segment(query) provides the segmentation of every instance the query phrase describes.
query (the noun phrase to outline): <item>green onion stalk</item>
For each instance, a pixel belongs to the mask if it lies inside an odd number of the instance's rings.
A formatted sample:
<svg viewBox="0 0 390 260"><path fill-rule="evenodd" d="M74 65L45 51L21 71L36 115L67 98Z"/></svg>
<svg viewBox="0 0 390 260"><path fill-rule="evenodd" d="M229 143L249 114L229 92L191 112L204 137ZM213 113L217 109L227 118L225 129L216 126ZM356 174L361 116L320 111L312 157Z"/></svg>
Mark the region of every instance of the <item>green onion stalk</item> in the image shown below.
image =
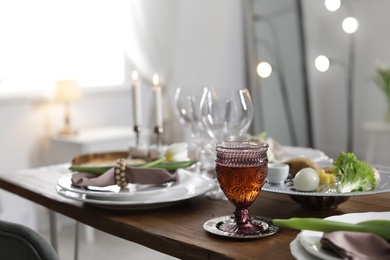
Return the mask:
<svg viewBox="0 0 390 260"><path fill-rule="evenodd" d="M148 163L144 164L127 164L126 167L149 168L160 168L165 169L169 171L174 171L180 168L184 168L189 167L196 163L198 161L189 160L188 156L188 152L187 147L189 146L185 143L174 143L168 147L166 151L162 157L158 159ZM95 174L102 174L114 166L81 166L73 165L68 169L72 171L83 172Z"/></svg>
<svg viewBox="0 0 390 260"><path fill-rule="evenodd" d="M389 241L390 241L390 220L371 220L360 222L355 224L323 219L317 218L292 218L288 219L274 219L273 224L278 226L283 227L301 230L310 230L323 232L327 233L337 231L348 231L359 232L372 233L377 235Z"/></svg>

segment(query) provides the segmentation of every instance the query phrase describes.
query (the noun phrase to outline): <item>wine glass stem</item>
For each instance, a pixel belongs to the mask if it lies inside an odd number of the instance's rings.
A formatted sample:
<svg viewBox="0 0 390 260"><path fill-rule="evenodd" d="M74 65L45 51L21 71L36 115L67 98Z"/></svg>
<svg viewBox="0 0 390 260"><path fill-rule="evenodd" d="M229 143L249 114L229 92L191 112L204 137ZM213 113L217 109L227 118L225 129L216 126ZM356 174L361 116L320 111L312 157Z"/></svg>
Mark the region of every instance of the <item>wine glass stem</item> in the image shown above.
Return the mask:
<svg viewBox="0 0 390 260"><path fill-rule="evenodd" d="M249 210L247 209L236 209L234 213L235 219L238 226L247 224L249 220Z"/></svg>

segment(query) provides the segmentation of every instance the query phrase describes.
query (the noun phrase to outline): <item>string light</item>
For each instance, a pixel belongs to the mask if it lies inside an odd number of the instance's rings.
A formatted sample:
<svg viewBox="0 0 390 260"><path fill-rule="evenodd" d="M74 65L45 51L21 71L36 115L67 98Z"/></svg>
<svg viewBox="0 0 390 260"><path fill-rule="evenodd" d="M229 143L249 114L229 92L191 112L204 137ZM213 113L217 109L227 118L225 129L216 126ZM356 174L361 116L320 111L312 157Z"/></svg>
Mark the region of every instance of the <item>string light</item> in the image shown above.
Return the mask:
<svg viewBox="0 0 390 260"><path fill-rule="evenodd" d="M348 17L344 19L342 23L342 27L345 32L349 34L352 34L356 32L358 28L358 20L356 18L352 17Z"/></svg>
<svg viewBox="0 0 390 260"><path fill-rule="evenodd" d="M260 62L257 66L257 71L258 75L262 78L268 78L272 73L272 66L267 62Z"/></svg>
<svg viewBox="0 0 390 260"><path fill-rule="evenodd" d="M318 71L323 72L327 71L329 69L330 63L329 58L323 55L319 55L315 60L315 66Z"/></svg>
<svg viewBox="0 0 390 260"><path fill-rule="evenodd" d="M325 6L327 9L328 10L332 12L336 11L340 8L341 4L341 0L325 0Z"/></svg>

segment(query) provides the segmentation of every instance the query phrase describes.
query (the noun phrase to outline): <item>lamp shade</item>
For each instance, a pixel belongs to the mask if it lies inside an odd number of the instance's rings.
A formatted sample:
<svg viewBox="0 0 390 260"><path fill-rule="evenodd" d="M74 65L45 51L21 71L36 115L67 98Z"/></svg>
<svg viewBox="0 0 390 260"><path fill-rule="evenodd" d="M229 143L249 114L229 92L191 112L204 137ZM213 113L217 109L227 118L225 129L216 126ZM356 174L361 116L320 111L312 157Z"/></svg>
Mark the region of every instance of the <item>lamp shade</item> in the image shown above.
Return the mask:
<svg viewBox="0 0 390 260"><path fill-rule="evenodd" d="M80 99L81 95L81 93L80 88L76 80L58 80L56 83L55 96L56 100L65 102L74 101Z"/></svg>

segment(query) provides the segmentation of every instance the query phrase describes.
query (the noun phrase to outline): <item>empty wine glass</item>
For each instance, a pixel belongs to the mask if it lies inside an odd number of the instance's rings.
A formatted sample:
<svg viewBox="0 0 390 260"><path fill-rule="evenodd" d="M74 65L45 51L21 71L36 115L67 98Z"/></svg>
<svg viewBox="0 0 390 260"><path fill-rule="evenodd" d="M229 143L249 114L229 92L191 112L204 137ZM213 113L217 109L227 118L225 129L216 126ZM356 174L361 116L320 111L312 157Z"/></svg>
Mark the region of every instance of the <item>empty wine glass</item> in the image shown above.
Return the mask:
<svg viewBox="0 0 390 260"><path fill-rule="evenodd" d="M201 121L200 106L200 102L204 92L206 91L206 88L198 87L189 87L185 88L179 87L176 90L174 98L176 111L178 116L181 123L189 128L190 134L190 148L194 153L194 159L200 161L200 154L202 150L202 143L205 136L204 131L204 127Z"/></svg>
<svg viewBox="0 0 390 260"><path fill-rule="evenodd" d="M209 151L213 151L215 158L214 144L221 141L228 140L238 140L244 136L248 129L253 119L254 111L252 101L248 89L243 89L232 91L223 90L218 93L215 89L211 88L205 91L201 101L201 118L207 132L213 139L213 143L209 147ZM215 189L205 194L209 199L227 199L217 184Z"/></svg>

